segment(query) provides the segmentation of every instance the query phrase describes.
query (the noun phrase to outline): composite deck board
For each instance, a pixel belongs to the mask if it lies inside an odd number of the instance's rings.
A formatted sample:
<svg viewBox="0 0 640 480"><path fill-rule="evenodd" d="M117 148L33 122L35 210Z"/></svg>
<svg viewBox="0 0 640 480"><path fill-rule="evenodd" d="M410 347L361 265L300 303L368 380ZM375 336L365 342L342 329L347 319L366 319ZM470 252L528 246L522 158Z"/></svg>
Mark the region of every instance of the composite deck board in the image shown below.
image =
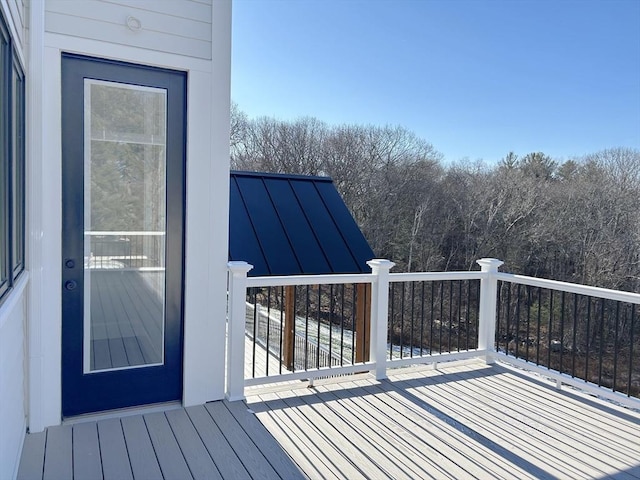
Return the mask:
<svg viewBox="0 0 640 480"><path fill-rule="evenodd" d="M195 480L214 479L223 479L214 463L185 410L181 409L166 412L166 416L176 440L180 447L192 476Z"/></svg>
<svg viewBox="0 0 640 480"><path fill-rule="evenodd" d="M390 418L392 428L394 422L405 426L406 431L397 432L406 443L413 444L412 438L418 448L428 451L433 471L441 475L447 475L462 469L458 476L470 478L481 478L490 472L493 478L533 478L524 471L504 462L502 458L484 445L475 445L471 456L466 432L461 431L460 425L453 421L443 422L431 412L427 405L420 405L406 399L392 390L383 388L375 383L365 387L370 403L374 397L380 402L375 406Z"/></svg>
<svg viewBox="0 0 640 480"><path fill-rule="evenodd" d="M19 466L17 480L41 480L43 477L45 453L45 448L47 431L35 433L26 435L24 442L22 455Z"/></svg>
<svg viewBox="0 0 640 480"><path fill-rule="evenodd" d="M251 439L226 407L223 402L211 402L205 406L215 422L218 426L234 451L238 456L247 470L252 479L279 479L281 478L278 474L268 462L258 447Z"/></svg>
<svg viewBox="0 0 640 480"><path fill-rule="evenodd" d="M624 463L635 453L640 452L640 438L637 434L629 436L623 425L614 432L607 420L609 416L604 408L595 411L584 402L576 403L561 398L556 401L556 410L557 414L553 415L545 411L537 411L536 406L540 398L547 394L546 389L537 387L531 381L531 389L527 391L520 390L516 391L511 390L512 383L501 379L508 379L507 374L494 379L504 384L504 388L497 389L491 388L487 382L482 379L477 379L467 382L477 398L482 399L486 404L494 405L496 395L506 402L508 395L517 396L518 402L514 402L509 415L516 418L532 430L542 432L548 436L547 442L555 445L574 446L575 455L581 455L581 460L592 458L592 466L597 467L600 463L605 471L630 465ZM582 417L584 413L601 416L598 436L593 432ZM464 372L457 376L464 379Z"/></svg>
<svg viewBox="0 0 640 480"><path fill-rule="evenodd" d="M277 443L273 442L270 434L260 422L253 421L254 413L242 402L230 402L225 404L238 423L257 446L258 444L262 453L270 464L280 477L289 480L295 480L305 478L298 468L293 464L287 455Z"/></svg>
<svg viewBox="0 0 640 480"><path fill-rule="evenodd" d="M374 458L384 458L389 456L389 452L393 451L394 462L400 462L404 469L411 470L399 478L473 478L474 469L465 464L463 451L450 450L445 442L441 442L432 432L438 433L442 427L421 429L417 418L402 418L401 413L396 410L398 402L384 403L388 396L384 390L377 391L367 391L360 382L356 388L333 392L339 396L339 400L327 403L338 413L342 413L337 419L333 414L328 418L343 425L345 421L350 425L355 425L354 417L361 415L363 423L370 423L378 432L378 438L366 436L364 431L355 433L352 438L371 438L371 442L358 442L357 447L364 449ZM337 403L344 403L343 413L338 410ZM389 438L385 443L380 443L378 439L380 436ZM403 406L400 410L407 409ZM359 404L361 408L353 404ZM474 473L480 473L479 469Z"/></svg>
<svg viewBox="0 0 640 480"><path fill-rule="evenodd" d="M357 450L366 463L369 458L372 466L384 473L380 474L390 478L430 478L425 473L424 467L426 458L414 450L398 448L397 435L380 428L381 425L359 417L357 410L353 405L346 405L339 399L329 392L319 391L315 396L305 395L300 397L321 416L329 421L334 418L340 421L340 425L348 425L347 429L340 428L340 432L344 439L356 437L369 438L368 449ZM357 457L353 459L357 461Z"/></svg>
<svg viewBox="0 0 640 480"><path fill-rule="evenodd" d="M97 480L103 478L101 456L99 446L97 425L94 423L77 424L72 430L73 452L73 468L74 474L82 478L93 478Z"/></svg>
<svg viewBox="0 0 640 480"><path fill-rule="evenodd" d="M95 460L100 459L104 479L192 478L255 479L380 479L548 479L640 479L640 413L568 390L559 390L539 376L534 378L509 367L473 363L442 365L439 369L411 367L390 371L388 380L378 381L366 374L317 381L312 389L300 381L253 389L245 402L213 402L206 405L49 428L46 433L26 435L18 478L93 479L99 477Z"/></svg>
<svg viewBox="0 0 640 480"><path fill-rule="evenodd" d="M187 413L194 425L204 445L215 464L222 478L236 478L241 480L250 479L251 477L234 451L204 406L193 406L186 409Z"/></svg>
<svg viewBox="0 0 640 480"><path fill-rule="evenodd" d="M98 433L101 444L101 452L102 468L104 480L132 480L133 476L122 426L120 419L109 419L97 422Z"/></svg>
<svg viewBox="0 0 640 480"><path fill-rule="evenodd" d="M349 459L344 457L340 451L320 433L310 421L298 409L292 408L274 392L258 396L259 402L255 404L250 404L251 408L264 414L258 413L258 417L268 430L279 439L284 439L283 447L299 466L311 463L311 469L305 468L310 478L359 478L362 474Z"/></svg>
<svg viewBox="0 0 640 480"><path fill-rule="evenodd" d="M56 480L71 477L73 472L72 457L72 427L64 425L59 428L47 431L46 450L49 454L45 456L43 478L45 480Z"/></svg>
<svg viewBox="0 0 640 480"><path fill-rule="evenodd" d="M367 397L366 390L359 386L361 395L350 395L343 391L320 386L320 390L328 393L336 398L335 409L342 417L349 418L354 425L360 424L364 434L371 435L373 448L378 449L383 448L414 473L416 478L432 478L431 472L454 475L460 478L471 476L482 472L461 455L461 448L456 450L433 434L433 428L422 429L418 424L408 424L402 412L394 408L393 402L388 403L383 390L377 398L375 393ZM414 442L405 440L414 438ZM449 458L456 458L455 463ZM428 434L429 440L424 439ZM341 413L338 408L344 409ZM462 447L461 441L458 447Z"/></svg>
<svg viewBox="0 0 640 480"><path fill-rule="evenodd" d="M122 427L127 447L128 460L131 466L132 472L134 478L163 478L162 474L143 416L138 416L126 417L121 419Z"/></svg>
<svg viewBox="0 0 640 480"><path fill-rule="evenodd" d="M180 480L192 477L188 466L180 448L178 441L174 435L166 417L163 412L154 413L145 416L145 422L156 454L162 471L163 478L167 480Z"/></svg>
<svg viewBox="0 0 640 480"><path fill-rule="evenodd" d="M374 440L355 428L353 422L346 422L338 417L331 410L317 394L311 395L305 394L294 398L299 401L288 398L284 400L292 406L298 406L316 428L323 433L327 441L334 443L335 447L351 460L356 468L360 470L365 477L372 478L414 478L414 473L398 464L396 459L390 457L385 450L376 445ZM368 438L367 443L359 445L352 442L352 438ZM375 448L368 447L375 444Z"/></svg>
<svg viewBox="0 0 640 480"><path fill-rule="evenodd" d="M468 428L483 432L485 439L499 447L518 454L513 460L525 465L530 472L538 469L559 477L584 478L599 478L633 465L634 454L627 455L628 464L610 465L610 453L604 445L609 441L603 437L604 430L600 424L594 429L589 425L597 422L574 421L572 426L562 427L553 420L553 416L558 418L568 413L560 414L554 407L563 400L561 392L555 392L552 414L546 421L538 411L540 404L524 408L520 406L522 400L514 397L510 388L492 388L482 393L473 384L482 381L477 377L468 379L430 384L418 379L407 381L410 393L433 404L445 414L456 418ZM494 367L492 378L513 376L508 372ZM600 446L592 449L588 445L595 438ZM578 435L571 434L576 427L581 431ZM508 403L510 407L507 411L500 406ZM558 452L562 452L562 462L558 462ZM618 473L619 478L626 478L624 473ZM443 403L442 398L450 399Z"/></svg>

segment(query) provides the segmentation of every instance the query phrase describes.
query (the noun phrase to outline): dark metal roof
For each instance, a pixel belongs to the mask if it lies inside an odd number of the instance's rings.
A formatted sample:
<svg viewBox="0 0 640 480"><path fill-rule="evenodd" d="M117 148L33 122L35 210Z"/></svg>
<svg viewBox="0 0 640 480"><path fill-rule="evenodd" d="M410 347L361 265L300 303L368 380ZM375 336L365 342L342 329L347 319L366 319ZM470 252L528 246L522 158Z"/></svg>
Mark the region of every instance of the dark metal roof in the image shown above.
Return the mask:
<svg viewBox="0 0 640 480"><path fill-rule="evenodd" d="M374 254L329 177L319 177L232 171L230 181L229 260L247 261L255 267L249 272L249 276L345 273L360 273L371 272L365 261L374 258Z"/></svg>

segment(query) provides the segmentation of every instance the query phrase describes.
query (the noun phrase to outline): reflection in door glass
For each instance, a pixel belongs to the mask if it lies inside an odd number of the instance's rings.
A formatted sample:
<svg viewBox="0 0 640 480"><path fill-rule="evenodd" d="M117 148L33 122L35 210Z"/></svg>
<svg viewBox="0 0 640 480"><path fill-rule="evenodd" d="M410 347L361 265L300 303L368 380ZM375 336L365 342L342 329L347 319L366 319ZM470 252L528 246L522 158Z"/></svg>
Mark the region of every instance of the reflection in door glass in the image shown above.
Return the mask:
<svg viewBox="0 0 640 480"><path fill-rule="evenodd" d="M165 292L166 166L166 90L85 79L84 212L84 373L161 364L164 357Z"/></svg>

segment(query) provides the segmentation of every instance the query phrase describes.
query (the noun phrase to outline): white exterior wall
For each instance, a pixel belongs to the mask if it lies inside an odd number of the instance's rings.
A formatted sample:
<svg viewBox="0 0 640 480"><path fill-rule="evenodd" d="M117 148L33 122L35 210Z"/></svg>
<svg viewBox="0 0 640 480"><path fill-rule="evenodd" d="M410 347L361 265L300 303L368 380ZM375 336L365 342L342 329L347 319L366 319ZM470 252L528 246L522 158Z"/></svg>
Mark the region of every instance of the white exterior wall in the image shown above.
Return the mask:
<svg viewBox="0 0 640 480"><path fill-rule="evenodd" d="M26 15L25 0L1 0L3 14L7 21L14 43L21 54L25 51L25 28L27 23L25 17Z"/></svg>
<svg viewBox="0 0 640 480"><path fill-rule="evenodd" d="M30 124L33 163L30 179L34 187L29 197L32 203L30 257L40 268L32 277L29 330L30 364L29 426L31 431L40 431L47 426L61 423L61 190L61 53L68 52L186 71L188 75L188 109L186 215L184 345L184 382L183 403L192 405L224 397L224 352L226 312L226 265L228 252L229 126L231 0L200 1L114 0L107 2L96 0L47 0L43 3L34 0L31 6L31 25L43 25L42 30L32 32L29 39L33 46L29 74L34 86L30 93L32 100L27 114ZM142 28L132 31L129 17L135 18Z"/></svg>
<svg viewBox="0 0 640 480"><path fill-rule="evenodd" d="M0 478L13 478L17 472L17 467L27 424L27 413L26 409L27 395L26 371L27 367L26 335L27 325L27 298L28 272L24 272L0 307ZM22 65L25 67L25 35L26 25L25 18L26 12L22 0L0 0L0 6Z"/></svg>
<svg viewBox="0 0 640 480"><path fill-rule="evenodd" d="M169 1L147 0L117 0L108 2L101 0L46 0L45 15L46 31L86 39L91 39L118 45L139 47L143 49L211 60L212 23L212 0L187 0Z"/></svg>
<svg viewBox="0 0 640 480"><path fill-rule="evenodd" d="M0 308L0 432L0 478L5 479L14 478L26 429L26 385L25 376L26 364L25 347L26 301L25 288L28 276L25 272L12 293L6 300Z"/></svg>

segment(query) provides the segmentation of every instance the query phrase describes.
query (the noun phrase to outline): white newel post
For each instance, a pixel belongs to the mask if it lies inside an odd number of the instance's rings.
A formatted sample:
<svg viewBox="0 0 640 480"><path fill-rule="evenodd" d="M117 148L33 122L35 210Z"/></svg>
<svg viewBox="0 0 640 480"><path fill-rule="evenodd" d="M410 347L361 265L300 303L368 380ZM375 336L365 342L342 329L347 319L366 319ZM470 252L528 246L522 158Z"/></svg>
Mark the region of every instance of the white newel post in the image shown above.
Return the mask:
<svg viewBox="0 0 640 480"><path fill-rule="evenodd" d="M486 278L481 279L480 294L479 317L478 349L486 351L486 363L493 363L494 359L495 347L496 312L497 302L497 280L494 276L498 269L504 262L500 260L492 258L484 258L476 261L481 266L481 271L489 274Z"/></svg>
<svg viewBox="0 0 640 480"><path fill-rule="evenodd" d="M245 338L246 304L247 274L254 266L242 261L228 261L229 278L227 340L227 363L226 396L229 401L244 400L244 346Z"/></svg>
<svg viewBox="0 0 640 480"><path fill-rule="evenodd" d="M367 262L372 270L372 274L376 276L372 286L371 309L371 359L375 364L375 375L377 380L381 380L387 378L386 369L388 322L389 284L389 271L396 263L383 259L374 259Z"/></svg>

